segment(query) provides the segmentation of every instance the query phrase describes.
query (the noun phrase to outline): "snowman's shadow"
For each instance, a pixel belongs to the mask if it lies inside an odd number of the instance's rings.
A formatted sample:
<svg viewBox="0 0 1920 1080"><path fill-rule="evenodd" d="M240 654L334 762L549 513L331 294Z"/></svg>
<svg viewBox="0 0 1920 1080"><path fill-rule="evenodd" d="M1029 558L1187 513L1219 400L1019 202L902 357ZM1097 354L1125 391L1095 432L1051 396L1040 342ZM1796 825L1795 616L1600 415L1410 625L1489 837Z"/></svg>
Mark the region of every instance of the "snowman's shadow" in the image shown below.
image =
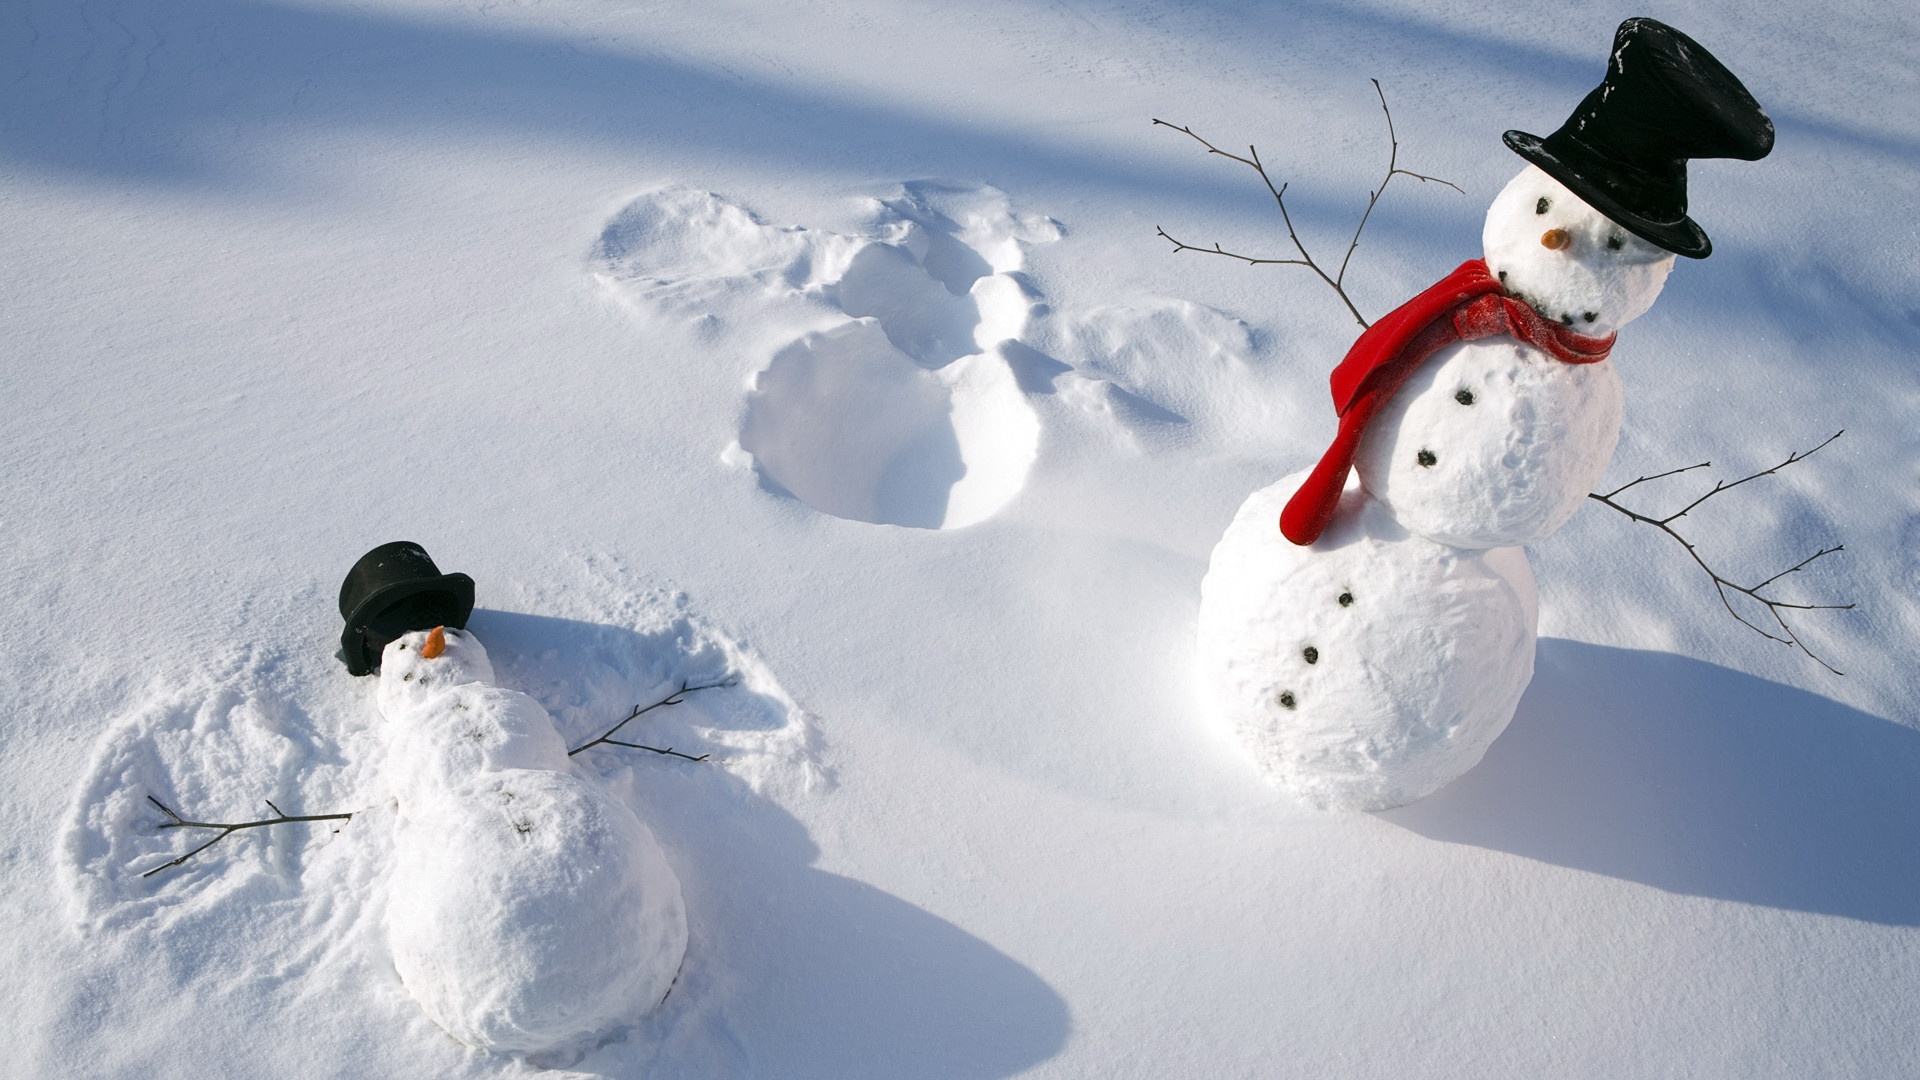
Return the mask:
<svg viewBox="0 0 1920 1080"><path fill-rule="evenodd" d="M1070 1029L1066 1003L1033 971L953 924L872 885L813 867L821 853L802 822L743 778L803 768L814 749L780 736L793 719L787 704L749 684L695 694L636 723L633 740L734 759L726 766L665 758L639 751L590 750L589 770L631 801L666 849L684 888L692 937L686 964L666 1006L621 1042L601 1048L576 1067L611 1075L776 1075L796 1077L993 1078L1015 1075L1056 1054ZM658 700L656 682L705 681L725 670L725 659L702 645L697 628L685 620L647 630L481 610L470 624L492 652L501 683L532 693L554 712L570 745L576 745L645 700ZM772 749L746 769L743 762L761 737ZM784 798L810 798L775 778Z"/></svg>
<svg viewBox="0 0 1920 1080"><path fill-rule="evenodd" d="M1475 769L1433 797L1378 816L1427 837L1502 851L1688 894L1905 926L1920 925L1920 732L1807 692L1680 656L1549 639L1540 641L1536 674L1511 725Z"/></svg>

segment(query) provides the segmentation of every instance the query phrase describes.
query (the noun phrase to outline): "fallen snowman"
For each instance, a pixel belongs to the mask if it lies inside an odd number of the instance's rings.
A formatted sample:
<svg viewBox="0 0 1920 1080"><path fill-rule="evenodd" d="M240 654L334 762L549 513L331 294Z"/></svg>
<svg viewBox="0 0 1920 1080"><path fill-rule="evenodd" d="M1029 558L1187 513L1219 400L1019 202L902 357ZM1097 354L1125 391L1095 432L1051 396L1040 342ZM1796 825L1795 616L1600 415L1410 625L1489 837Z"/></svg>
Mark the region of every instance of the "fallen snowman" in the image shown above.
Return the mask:
<svg viewBox="0 0 1920 1080"><path fill-rule="evenodd" d="M485 1050L525 1055L585 1048L614 1028L642 1016L666 997L686 951L687 927L679 883L650 831L627 806L573 771L565 745L545 710L525 694L497 686L485 650L470 631L439 628L398 638L384 649L377 698L386 726L386 773L397 801L395 856L386 915L393 962L405 986L433 1021L460 1041Z"/></svg>
<svg viewBox="0 0 1920 1080"><path fill-rule="evenodd" d="M442 575L419 545L400 543L378 547L357 564L342 590L343 657L355 674L378 673L376 701L383 723L386 780L397 804L395 847L387 910L388 945L402 982L432 1020L450 1035L476 1048L525 1056L583 1050L614 1029L639 1018L663 1001L680 968L689 936L679 882L649 829L629 808L577 772L548 712L526 694L497 686L485 648L463 625L472 606L472 582L463 575ZM433 629L406 629L422 619L433 620Z"/></svg>
<svg viewBox="0 0 1920 1080"><path fill-rule="evenodd" d="M1318 806L1380 810L1421 799L1473 767L1508 723L1532 674L1537 623L1533 580L1524 550L1564 525L1605 471L1619 433L1624 392L1610 356L1617 331L1652 306L1677 256L1705 258L1712 245L1686 212L1686 169L1689 158L1763 158L1773 146L1773 124L1735 76L1686 35L1651 19L1630 19L1619 26L1605 79L1550 137L1507 131L1504 141L1529 163L1492 202L1483 228L1483 255L1366 329L1331 377L1339 434L1317 466L1252 494L1216 546L1202 588L1197 650L1202 680L1213 706L1273 779Z"/></svg>

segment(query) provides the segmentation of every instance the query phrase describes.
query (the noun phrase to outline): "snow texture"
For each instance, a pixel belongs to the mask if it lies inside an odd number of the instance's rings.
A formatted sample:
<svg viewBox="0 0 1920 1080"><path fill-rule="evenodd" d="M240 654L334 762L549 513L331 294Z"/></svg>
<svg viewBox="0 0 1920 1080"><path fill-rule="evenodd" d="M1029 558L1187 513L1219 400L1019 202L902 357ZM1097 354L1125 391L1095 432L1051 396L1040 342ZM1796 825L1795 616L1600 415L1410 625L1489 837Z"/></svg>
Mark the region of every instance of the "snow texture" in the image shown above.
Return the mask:
<svg viewBox="0 0 1920 1080"><path fill-rule="evenodd" d="M463 1042L485 1050L526 1055L584 1050L616 1027L636 1020L666 997L684 957L688 933L680 885L649 829L594 781L575 774L565 746L544 709L525 694L493 685L493 671L480 640L468 631L445 629L443 651L430 658L421 654L428 632L409 633L387 645L378 676L388 781L397 801L394 865L387 920L393 963L407 989L440 1027Z"/></svg>
<svg viewBox="0 0 1920 1080"><path fill-rule="evenodd" d="M854 520L938 529L963 527L988 518L1019 493L1037 450L1039 423L999 345L1023 334L1032 300L1016 277L1028 245L1058 240L1058 227L1047 219L1016 215L1005 195L994 188L915 183L893 199L875 201L871 239L761 225L743 210L709 194L673 190L644 196L625 207L602 232L600 280L617 293L641 303L691 305L714 290L752 280L757 288L812 298L849 319L780 348L754 380L737 442L769 484L826 513Z"/></svg>
<svg viewBox="0 0 1920 1080"><path fill-rule="evenodd" d="M0 9L0 818L0 1074L38 1080L255 1078L1033 1080L1844 1078L1920 1076L1920 666L1919 366L1920 8L1670 2L1655 13L1713 50L1770 111L1779 145L1763 162L1694 162L1688 204L1717 250L1675 275L1614 351L1626 412L1603 489L1701 460L1714 467L1632 488L1622 500L1659 513L1847 429L1817 456L1718 497L1681 519L1704 558L1751 582L1836 542L1847 548L1778 583L1788 599L1860 604L1796 621L1844 678L1731 623L1685 551L1592 501L1528 553L1540 588L1535 675L1506 731L1469 772L1419 803L1375 814L1323 814L1268 780L1196 681L1195 626L1210 553L1248 494L1312 463L1334 433L1325 380L1359 328L1309 271L1170 251L1155 226L1192 243L1285 258L1288 235L1259 179L1150 117L1262 155L1315 255L1336 262L1388 159L1374 75L1392 107L1401 166L1464 188L1392 180L1344 278L1359 311L1374 319L1475 253L1489 203L1520 167L1500 131L1551 132L1600 78L1620 11L1569 3L1009 3L516 0L19 0ZM532 696L572 747L683 682L739 681L648 714L635 741L713 757L702 765L600 746L573 763L652 831L683 890L689 948L667 1000L572 1061L478 1051L445 1034L400 981L388 935L398 828L375 689L335 661L339 578L369 546L403 537L479 583L472 621L503 686ZM147 795L204 821L352 811L352 820L251 829L151 878L197 838L165 830ZM961 364L1011 374L1018 401L994 390L948 413ZM844 334L860 348L785 371L784 351ZM947 528L957 486L978 475L981 498Z"/></svg>
<svg viewBox="0 0 1920 1080"><path fill-rule="evenodd" d="M1472 768L1509 721L1533 671L1537 597L1525 555L1519 548L1463 550L1410 534L1381 503L1350 482L1327 532L1311 546L1294 546L1275 527L1281 509L1308 474L1300 472L1256 493L1245 502L1217 545L1202 585L1198 647L1201 678L1221 715L1273 779L1320 807L1371 810L1400 806L1424 797Z"/></svg>

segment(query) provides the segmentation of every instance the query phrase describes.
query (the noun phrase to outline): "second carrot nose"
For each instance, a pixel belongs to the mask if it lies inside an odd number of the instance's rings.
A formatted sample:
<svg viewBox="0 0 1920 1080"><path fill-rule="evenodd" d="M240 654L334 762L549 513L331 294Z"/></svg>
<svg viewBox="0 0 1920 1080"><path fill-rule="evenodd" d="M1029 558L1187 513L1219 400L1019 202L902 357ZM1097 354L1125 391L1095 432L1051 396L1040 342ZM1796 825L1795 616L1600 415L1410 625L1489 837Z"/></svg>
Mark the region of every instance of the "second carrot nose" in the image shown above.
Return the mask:
<svg viewBox="0 0 1920 1080"><path fill-rule="evenodd" d="M1541 242L1544 247L1554 251L1562 250L1570 245L1572 238L1568 232L1562 229L1557 228L1549 230L1542 235Z"/></svg>

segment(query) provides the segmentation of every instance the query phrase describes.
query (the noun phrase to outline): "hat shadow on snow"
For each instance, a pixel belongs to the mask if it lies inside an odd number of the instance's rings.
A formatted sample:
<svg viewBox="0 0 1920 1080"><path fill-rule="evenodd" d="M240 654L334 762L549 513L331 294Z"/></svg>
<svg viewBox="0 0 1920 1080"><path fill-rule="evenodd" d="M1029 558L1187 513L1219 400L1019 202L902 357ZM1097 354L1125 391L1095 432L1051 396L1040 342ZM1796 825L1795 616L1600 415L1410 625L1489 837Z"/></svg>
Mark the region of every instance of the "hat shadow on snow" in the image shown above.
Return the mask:
<svg viewBox="0 0 1920 1080"><path fill-rule="evenodd" d="M608 1044L574 1067L623 1075L634 1067L715 1076L748 1074L777 1062L781 1076L991 1079L1015 1075L1059 1052L1070 1027L1065 1001L1027 967L953 924L869 884L813 867L821 852L802 823L733 771L629 750L591 750L575 760L629 798L665 848L685 893L691 939L685 968L666 1004L621 1043ZM501 685L527 691L548 707L568 744L577 745L607 729L626 709L595 717L633 661L662 651L654 637L622 627L482 609L474 613L471 628L488 647ZM725 736L779 728L783 710L755 694L689 695L684 704L654 712L620 737L726 759L728 747L701 740L695 724ZM671 681L703 672L675 670Z"/></svg>
<svg viewBox="0 0 1920 1080"><path fill-rule="evenodd" d="M1617 649L1558 639L1542 639L1534 678L1510 726L1474 770L1430 798L1379 817L1432 839L1491 849L1687 894L1903 926L1920 923L1920 732L1802 690L1670 653Z"/></svg>

